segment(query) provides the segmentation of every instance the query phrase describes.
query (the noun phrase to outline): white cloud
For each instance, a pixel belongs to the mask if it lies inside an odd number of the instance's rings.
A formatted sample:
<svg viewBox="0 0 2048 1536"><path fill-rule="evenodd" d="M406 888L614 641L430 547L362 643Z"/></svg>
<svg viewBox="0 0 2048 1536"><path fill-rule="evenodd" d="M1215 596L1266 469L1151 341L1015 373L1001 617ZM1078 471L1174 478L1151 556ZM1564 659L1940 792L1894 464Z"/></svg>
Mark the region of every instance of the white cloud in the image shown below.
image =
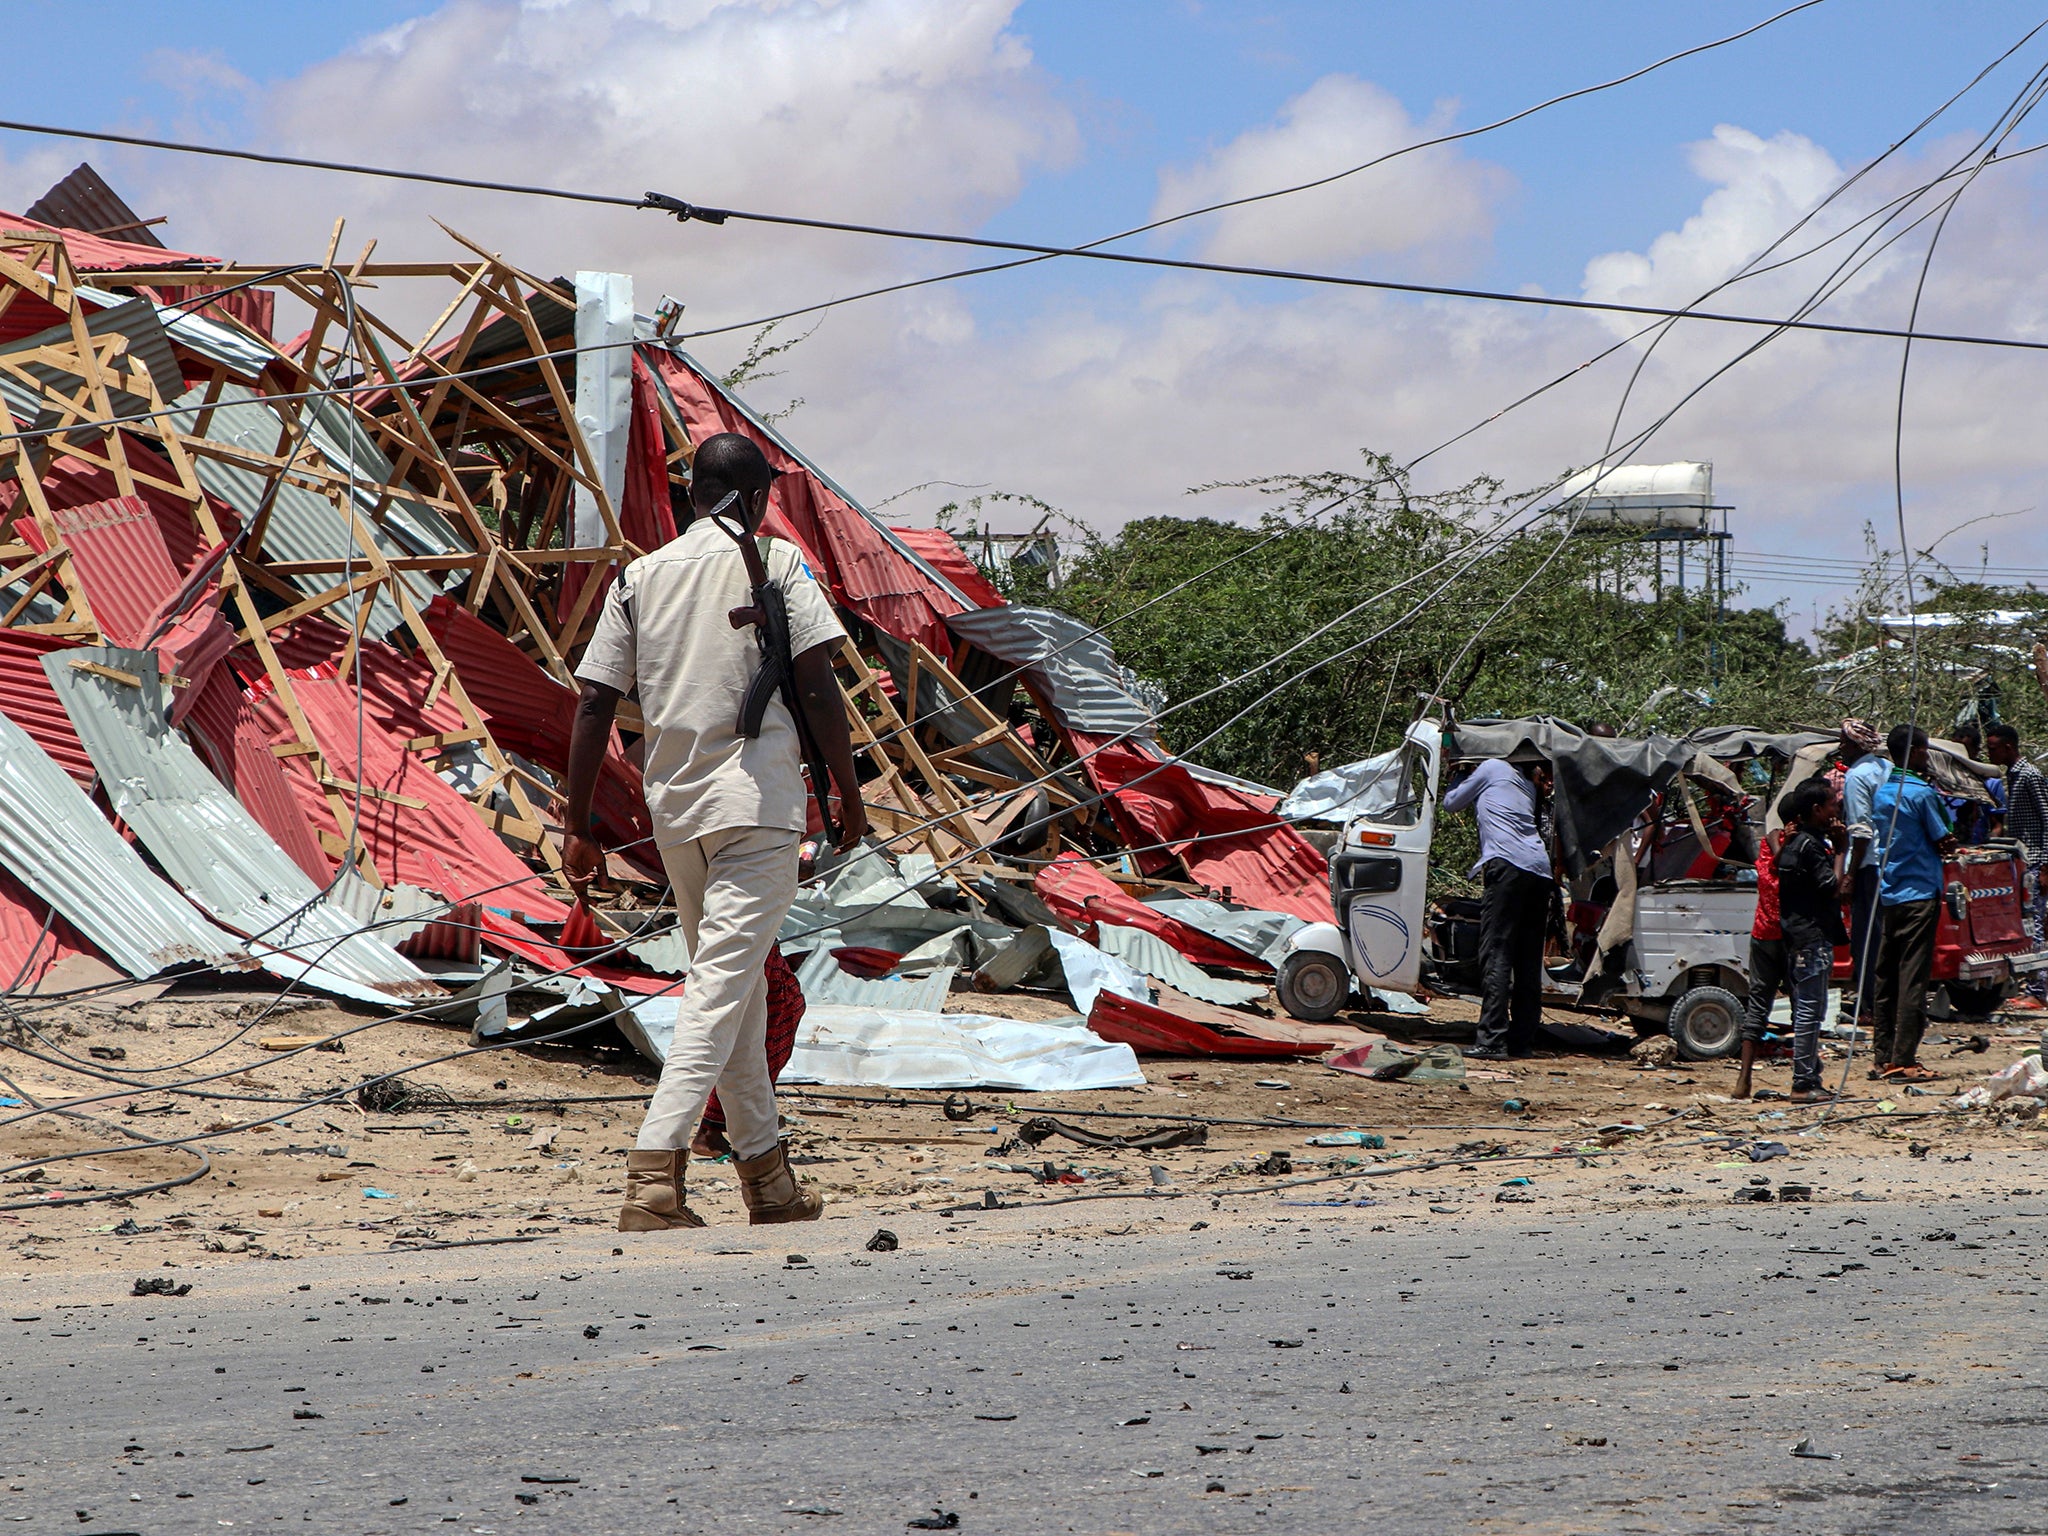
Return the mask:
<svg viewBox="0 0 2048 1536"><path fill-rule="evenodd" d="M696 203L883 223L967 227L1015 196L1034 172L1066 162L1077 146L1076 126L1008 22L1017 0L555 0L453 0L270 89L252 114L262 141L291 154L634 197L654 188ZM374 234L382 257L456 256L430 214L542 276L602 265L635 272L647 299L673 291L698 313L759 311L899 274L905 253L883 241L738 225L684 227L662 214L326 175L153 159L138 163L188 247L262 259L324 248L334 217L348 217L347 252Z"/></svg>
<svg viewBox="0 0 2048 1536"><path fill-rule="evenodd" d="M1316 267L1347 265L1367 257L1436 251L1482 240L1491 233L1494 201L1508 183L1505 174L1446 147L1422 151L1314 190L1224 211L1182 227L1201 231L1202 257L1222 262ZM1165 171L1151 217L1155 219L1329 176L1442 132L1449 116L1443 111L1418 124L1395 97L1378 85L1347 75L1331 73L1285 104L1274 122L1245 131L1192 167Z"/></svg>
<svg viewBox="0 0 2048 1536"><path fill-rule="evenodd" d="M1001 0L455 0L246 101L266 140L298 153L635 194L653 186L696 201L949 229L970 228L1080 150L1080 130ZM841 480L874 500L933 479L1038 493L1099 527L1144 514L1243 510L1251 498L1185 498L1189 484L1355 465L1366 446L1409 459L1577 365L1640 323L1578 314L1118 270L1070 290L993 276L833 310L761 402L808 401L786 428ZM93 158L133 203L173 214L172 245L287 261L323 249L335 213L349 216L348 253L374 233L389 258L455 255L428 218L435 214L541 275L600 267L634 272L641 308L666 291L689 302L686 325L714 324L963 264L959 252L742 225L684 227L649 213L97 152ZM1896 342L1804 335L1782 338L1687 405L1641 456L1712 459L1742 548L1855 555L1865 517L1887 517ZM1332 188L1197 226L1205 253L1236 260L1433 268L1483 250L1510 182L1482 160L1443 150ZM1915 356L1905 457L1915 545L1981 512L2048 504L2034 412L2048 358L1926 345ZM1761 249L1844 173L1833 155L1807 138L1724 127L1690 150L1701 193L1694 214L1631 251L1589 253L1581 293L1624 302L1688 302ZM1927 292L1923 328L2048 337L2036 255L2048 230L2032 160L1987 170L1949 225ZM1203 160L1161 178L1161 211L1322 173L1429 133L1379 87L1332 75ZM1483 469L1530 486L1598 456L1636 349L1625 349L1432 461L1422 478L1439 485ZM1754 334L1695 322L1681 327L1645 363L1627 421L1640 424L1667 409ZM1903 321L1926 228L1883 255L1823 313L1857 323ZM1946 165L1958 142L1883 166L1801 241L1817 241ZM1715 302L1740 313L1784 314L1848 245L1737 288ZM76 157L0 162L0 206L22 207ZM1982 525L2008 559L2048 566L2039 517ZM446 295L389 281L366 300L408 325L438 310ZM951 492L935 488L894 503L890 514L915 522ZM712 361L736 356L742 337L702 343Z"/></svg>
<svg viewBox="0 0 2048 1536"><path fill-rule="evenodd" d="M1658 235L1646 252L1617 252L1596 257L1587 264L1584 287L1586 297L1636 304L1683 304L1730 275L1774 240L1842 180L1843 171L1828 153L1801 135L1785 131L1767 141L1744 129L1724 124L1716 127L1711 138L1693 146L1688 160L1697 176L1717 187L1679 229Z"/></svg>

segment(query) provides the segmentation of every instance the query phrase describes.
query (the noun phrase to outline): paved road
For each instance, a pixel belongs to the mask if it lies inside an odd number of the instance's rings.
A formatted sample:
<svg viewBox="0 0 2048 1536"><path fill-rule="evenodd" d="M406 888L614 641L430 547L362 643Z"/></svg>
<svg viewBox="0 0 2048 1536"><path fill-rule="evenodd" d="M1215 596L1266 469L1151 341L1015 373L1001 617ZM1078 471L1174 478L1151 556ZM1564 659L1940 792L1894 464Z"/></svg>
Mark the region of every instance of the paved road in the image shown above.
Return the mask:
<svg viewBox="0 0 2048 1536"><path fill-rule="evenodd" d="M1737 1207L1569 1216L1503 1205L1449 1217L1402 1207L1197 1210L1106 1206L893 1219L901 1250L865 1253L871 1221L633 1239L587 1229L543 1245L395 1255L366 1269L332 1258L156 1272L196 1283L187 1298L128 1298L131 1275L7 1281L2 1519L25 1531L180 1533L312 1528L327 1532L894 1532L938 1509L966 1533L1207 1531L2030 1532L2048 1530L2040 1461L2048 1458L2048 1335L2039 1280L2045 1198ZM1805 1435L1840 1460L1794 1459L1788 1449Z"/></svg>

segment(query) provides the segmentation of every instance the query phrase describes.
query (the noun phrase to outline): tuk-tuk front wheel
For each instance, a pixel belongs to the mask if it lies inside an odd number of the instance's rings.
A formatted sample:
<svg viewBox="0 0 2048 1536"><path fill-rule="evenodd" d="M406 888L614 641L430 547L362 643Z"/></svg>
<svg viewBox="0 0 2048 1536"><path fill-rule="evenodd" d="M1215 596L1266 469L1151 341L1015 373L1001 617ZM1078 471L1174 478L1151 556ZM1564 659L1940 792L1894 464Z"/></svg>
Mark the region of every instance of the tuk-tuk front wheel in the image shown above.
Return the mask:
<svg viewBox="0 0 2048 1536"><path fill-rule="evenodd" d="M1667 1028L1682 1057L1692 1061L1714 1060L1734 1054L1739 1046L1745 1006L1742 1000L1729 990L1716 986L1702 986L1689 989L1673 1004Z"/></svg>
<svg viewBox="0 0 2048 1536"><path fill-rule="evenodd" d="M1325 952L1302 950L1287 956L1279 968L1277 986L1279 1001L1290 1016L1306 1022L1323 1022L1333 1017L1349 997L1350 979L1341 963Z"/></svg>
<svg viewBox="0 0 2048 1536"><path fill-rule="evenodd" d="M1964 1021L1977 1022L1989 1019L2006 996L2006 987L2003 981L1978 982L1964 982L1959 980L1945 983L1949 1001L1954 1012Z"/></svg>

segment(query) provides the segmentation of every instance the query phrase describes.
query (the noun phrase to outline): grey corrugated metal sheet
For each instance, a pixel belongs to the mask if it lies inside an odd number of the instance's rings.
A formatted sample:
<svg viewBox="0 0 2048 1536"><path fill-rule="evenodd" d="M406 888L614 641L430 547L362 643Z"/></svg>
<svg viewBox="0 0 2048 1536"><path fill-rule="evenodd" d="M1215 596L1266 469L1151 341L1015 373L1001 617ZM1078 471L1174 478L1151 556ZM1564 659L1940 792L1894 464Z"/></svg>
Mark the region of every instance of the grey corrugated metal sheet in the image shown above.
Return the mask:
<svg viewBox="0 0 2048 1536"><path fill-rule="evenodd" d="M174 966L197 963L224 970L255 968L237 939L202 916L179 892L157 877L64 771L11 720L0 714L0 863L69 921L119 967L135 978L147 978Z"/></svg>
<svg viewBox="0 0 2048 1536"><path fill-rule="evenodd" d="M815 949L797 970L797 978L807 1003L835 1004L927 1012L941 1011L958 968L944 965L920 976L867 979L846 973L828 948Z"/></svg>
<svg viewBox="0 0 2048 1536"><path fill-rule="evenodd" d="M248 937L248 949L270 969L340 995L376 1004L446 995L422 971L366 931L350 914L326 902L322 892L204 767L190 747L167 727L155 653L100 646L47 656L43 666L97 767L116 814L131 829L168 875L219 923ZM95 662L139 679L139 686L75 666L78 661Z"/></svg>
<svg viewBox="0 0 2048 1536"><path fill-rule="evenodd" d="M347 559L356 549L355 538L337 506L325 495L287 480L277 488L263 542L263 554L280 562ZM358 504L366 515L392 466L354 427L347 408L320 401L305 452L326 460L330 467L347 470L352 437ZM229 382L208 422L207 439L267 455L279 449L279 416L250 390ZM372 526L377 547L387 555L454 552L468 548L453 529L427 507L394 501L385 524ZM202 484L248 523L262 506L271 477L251 469L196 454L193 467ZM371 634L381 638L403 621L397 603L380 587L372 600ZM440 590L431 572L401 572L398 577L422 607ZM187 409L174 419L185 432L193 430L204 391L195 387L173 402ZM294 577L294 584L311 595L340 584L339 572ZM353 618L354 599L336 605L331 614L345 623Z"/></svg>
<svg viewBox="0 0 2048 1536"><path fill-rule="evenodd" d="M1265 985L1232 981L1207 975L1164 940L1144 930L1106 922L1098 923L1098 947L1154 980L1199 999L1224 1006L1236 1006L1258 1000L1268 992Z"/></svg>
<svg viewBox="0 0 2048 1536"><path fill-rule="evenodd" d="M1140 681L1117 661L1102 635L1069 615L1008 604L946 617L946 625L956 636L1017 667L1030 667L1044 680L1052 707L1066 728L1096 735L1129 735L1148 740L1155 734L1154 707L1144 696Z"/></svg>
<svg viewBox="0 0 2048 1536"><path fill-rule="evenodd" d="M139 215L117 195L89 163L82 162L25 210L25 216L43 223L100 234L129 243L163 247L164 243L150 226L142 224Z"/></svg>
<svg viewBox="0 0 2048 1536"><path fill-rule="evenodd" d="M1293 914L1231 906L1207 899L1174 895L1155 895L1144 899L1144 904L1172 918L1277 966L1287 939L1307 923Z"/></svg>
<svg viewBox="0 0 2048 1536"><path fill-rule="evenodd" d="M234 328L170 305L156 304L153 311L169 338L209 361L217 362L238 376L254 380L275 357L255 339ZM75 291L83 302L109 309L134 301L129 296L80 285ZM183 387L181 378L174 379L164 397L168 401Z"/></svg>
<svg viewBox="0 0 2048 1536"><path fill-rule="evenodd" d="M377 887L347 868L342 868L325 895L329 904L341 908L382 943L394 948L425 930L432 920L447 913L449 903L416 886L399 883L386 887Z"/></svg>
<svg viewBox="0 0 2048 1536"><path fill-rule="evenodd" d="M147 370L159 394L167 401L183 389L183 375L153 303L143 299L131 299L86 315L86 329L94 338L117 333L127 339L129 356ZM78 375L51 363L15 361L0 369L0 397L17 420L31 423L44 407L44 392L60 388L68 395L77 391ZM53 344L68 347L72 339L68 322L28 336L0 348L0 361ZM110 386L108 399L118 414L137 414L152 408L148 399ZM16 369L38 382L33 385L12 370Z"/></svg>

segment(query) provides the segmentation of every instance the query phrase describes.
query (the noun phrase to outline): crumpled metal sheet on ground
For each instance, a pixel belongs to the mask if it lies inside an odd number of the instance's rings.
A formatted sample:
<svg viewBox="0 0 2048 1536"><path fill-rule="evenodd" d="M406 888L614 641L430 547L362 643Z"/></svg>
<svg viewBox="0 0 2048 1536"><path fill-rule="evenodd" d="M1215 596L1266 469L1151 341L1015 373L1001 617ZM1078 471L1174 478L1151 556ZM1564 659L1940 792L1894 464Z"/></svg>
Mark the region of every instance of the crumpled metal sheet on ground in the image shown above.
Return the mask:
<svg viewBox="0 0 2048 1536"><path fill-rule="evenodd" d="M1284 956L1286 940L1307 923L1293 914L1223 904L1209 899L1172 894L1157 894L1143 898L1143 906L1276 966Z"/></svg>
<svg viewBox="0 0 2048 1536"><path fill-rule="evenodd" d="M1048 938L1058 956L1069 993L1078 1011L1085 1016L1091 1013L1097 997L1106 992L1143 1002L1151 1002L1152 990L1146 977L1127 963L1080 938L1058 930L1048 930Z"/></svg>
<svg viewBox="0 0 2048 1536"><path fill-rule="evenodd" d="M1038 872L1033 882L1034 890L1060 917L1085 926L1107 920L1152 932L1198 963L1229 967L1256 966L1258 958L1144 903L1109 878L1098 866L1077 854L1066 853Z"/></svg>
<svg viewBox="0 0 2048 1536"><path fill-rule="evenodd" d="M1052 1092L1144 1086L1145 1078L1130 1047L1099 1038L1077 1020L1026 1021L969 1014L907 1011L814 1004L808 1008L782 1082L915 1089L982 1089L1029 1092Z"/></svg>
<svg viewBox="0 0 2048 1536"><path fill-rule="evenodd" d="M1265 985L1213 977L1196 967L1162 938L1140 929L1103 921L1098 924L1099 948L1145 975L1198 999L1225 1006L1237 1006L1264 998L1269 990Z"/></svg>
<svg viewBox="0 0 2048 1536"><path fill-rule="evenodd" d="M331 993L374 1004L442 997L445 991L409 961L378 941L350 913L325 901L324 893L233 798L166 722L154 652L99 647L45 659L44 667L98 768L117 817L131 829L171 879L214 919L242 936L267 969ZM137 679L136 685L71 665L84 658Z"/></svg>
<svg viewBox="0 0 2048 1536"><path fill-rule="evenodd" d="M1088 1027L1103 1038L1125 1043L1147 1054L1184 1057L1265 1058L1318 1055L1330 1048L1327 1041L1289 1041L1227 1033L1164 1008L1106 991L1098 994L1088 1016Z"/></svg>
<svg viewBox="0 0 2048 1536"><path fill-rule="evenodd" d="M955 966L939 966L921 975L863 978L844 971L830 949L821 948L811 951L797 971L797 980L808 1002L915 1011L939 1011L958 972Z"/></svg>
<svg viewBox="0 0 2048 1536"><path fill-rule="evenodd" d="M177 890L156 876L71 778L13 720L0 715L0 862L128 974L141 980L178 965L203 964L222 970L250 970L256 965L235 937L203 917Z"/></svg>

